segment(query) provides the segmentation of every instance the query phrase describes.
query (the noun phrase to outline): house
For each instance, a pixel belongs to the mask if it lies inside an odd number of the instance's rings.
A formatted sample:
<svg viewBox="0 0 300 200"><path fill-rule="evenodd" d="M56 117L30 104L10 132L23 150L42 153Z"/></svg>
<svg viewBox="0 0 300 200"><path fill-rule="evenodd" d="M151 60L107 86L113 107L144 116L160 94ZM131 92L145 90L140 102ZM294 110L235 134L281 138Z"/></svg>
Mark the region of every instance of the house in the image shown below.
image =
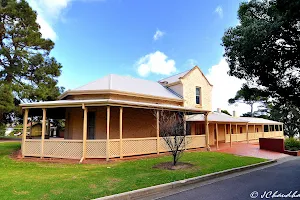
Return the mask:
<svg viewBox="0 0 300 200"><path fill-rule="evenodd" d="M38 102L21 104L24 114L24 121L28 121L28 116L42 116L42 134L40 139L31 139L23 133L22 148L22 156L50 157L79 159L92 158L109 158L165 152L168 150L163 139L159 134L159 116L161 110L184 113L188 129L186 149L205 147L209 149L210 145L218 145L218 142L227 142L256 140L260 137L283 137L282 128L279 134L268 135L267 133L259 134L263 132L262 127L264 123L259 126L254 122L257 128L262 128L255 132L246 132L245 127L250 131L250 120L237 118L225 120L226 116L215 118L216 113L211 113L212 108L211 101L213 87L199 68L197 66L188 71L163 79L158 82L111 74L75 89L66 91L55 101ZM65 128L63 138L55 138L45 139L46 123L50 119L65 119ZM221 124L226 124L224 128L225 134L221 129ZM214 123L218 129L212 133ZM22 129L27 130L27 122ZM236 132L231 128L236 124Z"/></svg>
<svg viewBox="0 0 300 200"><path fill-rule="evenodd" d="M256 141L260 138L283 138L283 123L275 121L265 119L261 118L249 117L244 117L230 116L221 112L221 108L216 112L210 112L207 119L208 123L208 140L210 146L216 145L217 149L219 143L230 143L231 146L233 142L239 142L248 141L246 142ZM205 135L205 116L202 114L198 114L196 115L189 115L186 121L190 125L190 129L191 135Z"/></svg>

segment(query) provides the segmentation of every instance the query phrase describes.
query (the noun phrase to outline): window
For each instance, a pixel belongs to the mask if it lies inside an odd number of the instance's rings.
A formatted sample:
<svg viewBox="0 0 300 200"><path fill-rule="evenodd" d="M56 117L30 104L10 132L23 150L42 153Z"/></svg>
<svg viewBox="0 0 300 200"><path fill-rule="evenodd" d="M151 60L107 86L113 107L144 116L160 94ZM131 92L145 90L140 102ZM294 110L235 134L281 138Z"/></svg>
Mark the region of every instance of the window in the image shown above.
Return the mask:
<svg viewBox="0 0 300 200"><path fill-rule="evenodd" d="M240 127L240 133L244 132L242 131L242 127Z"/></svg>
<svg viewBox="0 0 300 200"><path fill-rule="evenodd" d="M256 132L259 132L258 129L259 128L256 128Z"/></svg>
<svg viewBox="0 0 300 200"><path fill-rule="evenodd" d="M196 104L201 105L202 101L201 103L201 87L196 87Z"/></svg>

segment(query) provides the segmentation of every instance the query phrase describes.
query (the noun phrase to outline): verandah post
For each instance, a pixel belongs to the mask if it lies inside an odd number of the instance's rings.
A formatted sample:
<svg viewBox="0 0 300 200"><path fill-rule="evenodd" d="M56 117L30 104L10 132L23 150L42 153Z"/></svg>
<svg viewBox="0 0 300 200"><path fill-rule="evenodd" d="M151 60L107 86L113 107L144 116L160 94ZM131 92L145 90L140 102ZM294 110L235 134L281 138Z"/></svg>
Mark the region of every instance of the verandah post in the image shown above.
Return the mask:
<svg viewBox="0 0 300 200"><path fill-rule="evenodd" d="M226 122L224 125L225 130L224 133L225 142L226 142L227 128Z"/></svg>
<svg viewBox="0 0 300 200"><path fill-rule="evenodd" d="M159 132L159 116L160 118L159 110L157 110L156 115L156 129L157 143L157 154L161 153L160 152L160 147L159 149L160 145L160 139L159 135L160 137Z"/></svg>
<svg viewBox="0 0 300 200"><path fill-rule="evenodd" d="M218 150L219 145L218 147L218 124L216 122L216 147Z"/></svg>
<svg viewBox="0 0 300 200"><path fill-rule="evenodd" d="M85 159L86 157L86 151L87 147L86 149L87 133L87 124L88 112L88 108L83 104L82 108L83 108L84 113L83 126L83 144L82 155L82 159Z"/></svg>
<svg viewBox="0 0 300 200"><path fill-rule="evenodd" d="M247 139L247 143L249 143L249 132L248 128L249 130L248 126L248 122L246 125L246 131Z"/></svg>
<svg viewBox="0 0 300 200"><path fill-rule="evenodd" d="M107 106L107 123L106 130L107 134L106 141L106 161L110 160L109 159L110 154L109 143L110 126L110 106Z"/></svg>
<svg viewBox="0 0 300 200"><path fill-rule="evenodd" d="M24 159L25 149L25 145L27 132L27 128L28 114L29 110L27 109L26 108L24 112L23 123L23 128L22 143L22 156Z"/></svg>
<svg viewBox="0 0 300 200"><path fill-rule="evenodd" d="M120 145L120 158L123 158L123 135L122 137L123 131L122 121L123 117L123 107L120 107L119 120L119 131L120 137L119 135L120 139L119 143Z"/></svg>
<svg viewBox="0 0 300 200"><path fill-rule="evenodd" d="M206 142L206 146L208 151L210 151L209 140L209 131L208 118L208 114L210 113L206 112L204 115L205 119L205 128Z"/></svg>
<svg viewBox="0 0 300 200"><path fill-rule="evenodd" d="M232 131L231 122L230 124L230 131L229 129L230 135L230 147L232 147Z"/></svg>
<svg viewBox="0 0 300 200"><path fill-rule="evenodd" d="M46 110L45 108L41 109L43 110L42 127L42 131L41 140L41 158L45 157L44 156L44 142L45 138L46 126Z"/></svg>

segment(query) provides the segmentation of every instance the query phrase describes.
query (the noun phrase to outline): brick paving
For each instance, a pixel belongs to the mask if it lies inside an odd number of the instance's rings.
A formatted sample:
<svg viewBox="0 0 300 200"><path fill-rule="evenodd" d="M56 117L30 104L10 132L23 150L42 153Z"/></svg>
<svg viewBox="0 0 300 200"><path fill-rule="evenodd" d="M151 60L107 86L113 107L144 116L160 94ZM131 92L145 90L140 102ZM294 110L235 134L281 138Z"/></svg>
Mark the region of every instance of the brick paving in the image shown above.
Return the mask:
<svg viewBox="0 0 300 200"><path fill-rule="evenodd" d="M250 144L240 142L236 142L234 143L233 143L232 147L230 147L230 143L220 143L219 145L219 149L217 150L215 146L211 147L211 150L214 151L233 154L244 156L247 156L263 158L268 159L278 159L286 157L290 156L289 155L277 152L276 152L265 150L260 149L258 143L248 143Z"/></svg>

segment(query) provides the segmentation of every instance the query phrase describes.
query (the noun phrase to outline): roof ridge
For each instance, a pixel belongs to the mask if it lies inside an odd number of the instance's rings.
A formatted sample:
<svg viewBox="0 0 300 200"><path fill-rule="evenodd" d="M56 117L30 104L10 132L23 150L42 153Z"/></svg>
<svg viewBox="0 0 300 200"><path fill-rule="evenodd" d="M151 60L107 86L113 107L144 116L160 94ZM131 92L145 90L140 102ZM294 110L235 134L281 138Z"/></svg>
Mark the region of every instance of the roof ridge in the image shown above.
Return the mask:
<svg viewBox="0 0 300 200"><path fill-rule="evenodd" d="M188 69L190 70L183 71L168 77L166 77L162 79L158 80L158 82L162 81L162 80L170 78L178 75L182 73L187 73L191 70L193 69Z"/></svg>
<svg viewBox="0 0 300 200"><path fill-rule="evenodd" d="M105 77L104 75L104 77L96 79L97 80L92 81L80 86L73 89L70 90L72 91L73 90L77 90L79 88L86 86L99 80Z"/></svg>

